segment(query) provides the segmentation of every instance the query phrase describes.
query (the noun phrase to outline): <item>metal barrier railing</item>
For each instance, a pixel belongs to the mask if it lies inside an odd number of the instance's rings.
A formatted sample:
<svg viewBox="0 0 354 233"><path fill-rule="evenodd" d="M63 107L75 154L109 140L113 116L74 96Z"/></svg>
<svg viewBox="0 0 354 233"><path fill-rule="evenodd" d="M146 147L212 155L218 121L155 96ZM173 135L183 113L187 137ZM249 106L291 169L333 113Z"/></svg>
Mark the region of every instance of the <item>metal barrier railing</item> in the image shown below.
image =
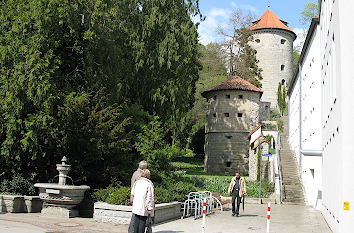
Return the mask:
<svg viewBox="0 0 354 233"><path fill-rule="evenodd" d="M218 207L222 210L222 205L220 201L216 198L214 197L210 191L200 191L196 192L192 192L187 195L187 198L183 204L182 202L182 219L188 217L193 216L194 214L194 219L202 218L203 214L203 204L204 198L206 201L206 215L210 214L214 212L214 206L215 204L217 209Z"/></svg>

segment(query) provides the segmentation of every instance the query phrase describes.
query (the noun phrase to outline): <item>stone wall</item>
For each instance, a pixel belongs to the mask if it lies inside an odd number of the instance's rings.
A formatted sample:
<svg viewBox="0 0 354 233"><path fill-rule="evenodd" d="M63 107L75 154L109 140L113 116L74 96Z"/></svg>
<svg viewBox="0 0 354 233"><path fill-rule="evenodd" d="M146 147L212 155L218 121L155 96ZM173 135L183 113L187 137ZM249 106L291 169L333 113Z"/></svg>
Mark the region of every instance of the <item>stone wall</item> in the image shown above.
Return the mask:
<svg viewBox="0 0 354 233"><path fill-rule="evenodd" d="M0 195L0 212L11 213L36 213L41 211L42 207L42 202L39 197L40 196L29 196L9 195Z"/></svg>
<svg viewBox="0 0 354 233"><path fill-rule="evenodd" d="M270 112L271 104L270 102L260 102L259 111L259 118L261 122L264 121L265 121L269 120L270 116Z"/></svg>
<svg viewBox="0 0 354 233"><path fill-rule="evenodd" d="M243 174L248 174L248 133L258 125L259 121L259 109L260 93L256 92L237 90L229 90L227 91L216 91L208 93L207 97L208 102L205 131L205 170L210 173L215 173L234 174L237 169Z"/></svg>
<svg viewBox="0 0 354 233"><path fill-rule="evenodd" d="M96 202L94 205L94 214L93 216L95 221L102 222L107 222L115 224L129 224L132 216L132 206L117 205L113 205L102 202ZM169 220L176 219L180 218L182 216L181 207L181 202L173 202L169 203L156 204L155 208L155 218L154 224L162 222Z"/></svg>
<svg viewBox="0 0 354 233"><path fill-rule="evenodd" d="M259 121L259 105L260 93L256 92L237 90L230 90L228 91L217 91L211 92L207 94L207 98L208 102L206 116L206 133L212 132L227 131L251 131L258 125Z"/></svg>
<svg viewBox="0 0 354 233"><path fill-rule="evenodd" d="M205 147L206 154L205 159L205 168L208 173L215 173L234 174L236 170L240 171L244 175L248 174L248 136L249 132L247 131L245 132L224 132L210 133L206 134L205 138L206 142Z"/></svg>
<svg viewBox="0 0 354 233"><path fill-rule="evenodd" d="M284 30L268 29L263 29L254 31L254 40L250 44L257 52L256 56L259 61L258 65L262 70L263 81L261 79L263 94L261 101L267 101L272 103L271 108L277 108L277 95L278 83L284 79L286 83L283 85L286 85L292 76L293 60L293 42L295 38L293 34Z"/></svg>

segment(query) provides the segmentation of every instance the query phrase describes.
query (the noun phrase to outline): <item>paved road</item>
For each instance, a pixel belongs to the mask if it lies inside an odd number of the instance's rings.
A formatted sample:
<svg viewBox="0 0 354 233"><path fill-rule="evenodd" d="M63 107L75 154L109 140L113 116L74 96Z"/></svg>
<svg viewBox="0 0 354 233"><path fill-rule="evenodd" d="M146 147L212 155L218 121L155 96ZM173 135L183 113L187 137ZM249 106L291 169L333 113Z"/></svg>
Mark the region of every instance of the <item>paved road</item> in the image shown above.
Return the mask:
<svg viewBox="0 0 354 233"><path fill-rule="evenodd" d="M271 218L270 233L330 233L331 231L320 212L307 206L291 205L272 205L271 210ZM266 232L267 205L251 204L246 204L244 213L241 212L240 217L232 217L230 211L219 212L206 217L206 233L253 233ZM202 219L198 219L188 218L183 220L179 220L163 224L153 227L153 233L190 233L201 232Z"/></svg>
<svg viewBox="0 0 354 233"><path fill-rule="evenodd" d="M111 224L94 222L93 219L86 218L75 218L71 219L51 218L43 217L38 214L0 214L0 233L75 233L79 232L90 233L109 233L113 232L118 233L126 233L128 225L120 225L116 226ZM320 212L311 208L306 206L288 205L272 205L271 210L271 223L270 232L275 233L331 233L331 232ZM230 210L219 212L206 217L206 233L255 233L266 232L266 216L267 206L256 204L246 204L244 213L239 217L232 217ZM153 227L153 233L196 233L201 232L201 219L195 220L191 218L173 221L157 225Z"/></svg>

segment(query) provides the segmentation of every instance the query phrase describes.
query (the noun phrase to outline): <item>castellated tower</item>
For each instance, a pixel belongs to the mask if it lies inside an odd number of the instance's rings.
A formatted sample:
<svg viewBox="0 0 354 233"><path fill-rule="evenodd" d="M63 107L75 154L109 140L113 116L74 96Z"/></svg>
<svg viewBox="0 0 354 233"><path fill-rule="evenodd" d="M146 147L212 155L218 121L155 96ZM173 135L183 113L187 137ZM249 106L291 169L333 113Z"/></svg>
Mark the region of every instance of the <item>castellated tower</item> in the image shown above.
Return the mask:
<svg viewBox="0 0 354 233"><path fill-rule="evenodd" d="M261 80L263 93L262 101L267 102L271 102L271 108L277 108L277 95L279 82L286 86L292 76L293 60L293 42L296 38L296 34L287 26L287 22L280 19L269 8L263 15L256 20L250 28L253 32L254 40L250 43L253 48L257 50L256 56L259 61L258 66L263 69L262 74L263 80Z"/></svg>
<svg viewBox="0 0 354 233"><path fill-rule="evenodd" d="M262 106L260 102L262 91L258 88L247 81L239 77L232 77L203 92L201 95L207 99L207 107L205 131L205 168L207 172L216 173L233 174L236 170L244 174L248 174L248 152L249 144L248 135L259 123L259 116Z"/></svg>

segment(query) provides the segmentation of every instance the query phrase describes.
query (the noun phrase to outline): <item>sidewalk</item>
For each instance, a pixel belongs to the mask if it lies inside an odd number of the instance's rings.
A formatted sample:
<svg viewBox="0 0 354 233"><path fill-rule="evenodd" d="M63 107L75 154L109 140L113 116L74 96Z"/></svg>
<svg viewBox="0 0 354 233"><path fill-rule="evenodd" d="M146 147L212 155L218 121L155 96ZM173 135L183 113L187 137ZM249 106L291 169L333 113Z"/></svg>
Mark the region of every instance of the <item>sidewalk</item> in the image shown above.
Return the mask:
<svg viewBox="0 0 354 233"><path fill-rule="evenodd" d="M68 219L43 217L39 214L0 214L0 233L75 233L79 232L88 233L113 233L127 233L128 225L116 225L94 222L92 218L76 218ZM318 233L331 233L331 232L320 212L308 206L290 205L271 205L271 219L270 232L275 233ZM250 232L255 233L266 232L266 219L267 205L253 204L246 204L244 213L241 209L240 217L232 217L230 210L215 213L206 217L206 233L246 233ZM202 219L195 220L191 217L186 219L181 219L160 224L153 227L153 233L196 233L201 232Z"/></svg>
<svg viewBox="0 0 354 233"><path fill-rule="evenodd" d="M307 206L295 205L271 205L271 216L270 233L329 233L333 232L329 228L322 215L319 211ZM240 217L231 217L231 211L218 212L206 217L206 233L259 233L266 232L267 205L251 204L245 204L245 212L240 211ZM153 233L190 233L201 232L202 220L200 219L186 218L188 219L174 221L153 227Z"/></svg>
<svg viewBox="0 0 354 233"><path fill-rule="evenodd" d="M11 213L5 213L7 214L0 213L0 232L3 233L76 233L80 232L85 233L127 233L128 229L128 225L116 225L105 223L100 223L96 222L91 218L75 218L67 219L63 218L43 217L39 213L27 214L17 213L19 214Z"/></svg>

